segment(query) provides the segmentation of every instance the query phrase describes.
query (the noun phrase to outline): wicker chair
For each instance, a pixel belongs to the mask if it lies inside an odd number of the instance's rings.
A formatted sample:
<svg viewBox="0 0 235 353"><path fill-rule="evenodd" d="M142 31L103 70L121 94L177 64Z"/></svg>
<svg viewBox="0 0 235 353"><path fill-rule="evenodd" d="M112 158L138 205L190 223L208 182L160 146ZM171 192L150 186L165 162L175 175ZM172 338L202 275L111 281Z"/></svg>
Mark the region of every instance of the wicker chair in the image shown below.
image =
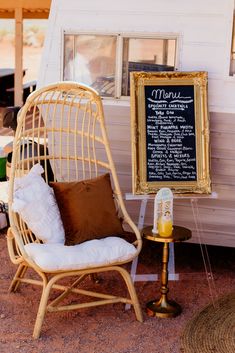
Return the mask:
<svg viewBox="0 0 235 353"><path fill-rule="evenodd" d="M37 90L30 95L18 116L18 124L14 144L9 185L9 210L10 226L7 236L9 253L11 260L18 268L10 286L10 291L16 291L21 283L25 283L42 286L42 294L33 333L33 338L39 338L43 321L46 312L71 310L119 302L133 305L137 320L142 321L142 314L136 293L129 273L122 265L131 261L139 254L142 244L141 237L138 229L128 215L124 204L111 154L106 132L101 99L95 90L83 85L72 82L60 82ZM41 268L25 250L25 246L30 243L42 243L29 228L17 212L13 211L12 204L14 200L14 186L15 178L27 174L33 165L39 162L43 165L45 172L45 180L48 184L52 175L55 182L61 181L65 182L76 181L93 178L107 172L111 175L113 195L118 214L123 220L124 228L131 231L134 235L134 241L130 241L135 247L135 253L124 261L118 261L100 266L94 265L79 269L72 267L65 270L51 271ZM128 297L121 297L116 295L99 293L77 287L86 276L93 277L97 274L105 271L117 271L123 278L129 293ZM97 298L92 302L62 305L61 300L71 293L81 294ZM41 279L25 276L28 268L34 269ZM59 294L57 298L49 301L49 295L52 288L58 290ZM67 277L75 278L70 285L56 283ZM32 148L32 144L40 147Z"/></svg>

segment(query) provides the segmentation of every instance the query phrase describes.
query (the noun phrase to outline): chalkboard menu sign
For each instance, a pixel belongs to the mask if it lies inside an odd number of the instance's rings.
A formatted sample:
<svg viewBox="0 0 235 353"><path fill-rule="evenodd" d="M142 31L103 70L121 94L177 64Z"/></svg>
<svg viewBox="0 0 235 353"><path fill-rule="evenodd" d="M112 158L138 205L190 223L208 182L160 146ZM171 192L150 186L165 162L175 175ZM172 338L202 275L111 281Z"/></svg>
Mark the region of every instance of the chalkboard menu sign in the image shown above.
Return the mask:
<svg viewBox="0 0 235 353"><path fill-rule="evenodd" d="M162 72L158 73L134 72L131 77L132 140L133 154L133 193L153 193L163 186L172 188L173 192L182 193L210 193L209 158L209 126L206 100L207 76L205 72L182 73L176 72Z"/></svg>

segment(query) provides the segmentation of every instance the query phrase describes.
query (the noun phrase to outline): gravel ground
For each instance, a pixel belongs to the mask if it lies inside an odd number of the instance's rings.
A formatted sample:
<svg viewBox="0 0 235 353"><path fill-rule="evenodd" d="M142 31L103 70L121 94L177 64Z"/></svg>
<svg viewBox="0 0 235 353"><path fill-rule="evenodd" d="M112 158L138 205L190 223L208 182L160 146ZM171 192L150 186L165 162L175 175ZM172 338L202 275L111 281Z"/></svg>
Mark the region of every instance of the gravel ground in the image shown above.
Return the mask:
<svg viewBox="0 0 235 353"><path fill-rule="evenodd" d="M176 265L176 272L180 274L180 281L169 281L169 298L173 299L181 305L183 311L178 317L170 319L151 318L147 316L145 309L146 302L155 299L159 296L159 282L136 282L137 293L144 313L144 322L140 323L136 321L133 309L125 311L123 305L119 304L97 307L69 313L50 313L46 315L43 325L40 339L36 340L32 339L32 333L38 305L40 298L40 288L23 284L16 293L9 293L8 288L16 269L9 259L6 246L5 231L0 231L0 279L1 283L0 292L0 353L7 353L23 352L28 353L180 353L180 337L186 323L193 315L211 301L208 284L206 278L199 246L191 244L177 244L175 249ZM233 253L235 249L216 247L208 247L209 254L213 269L216 291L213 295L220 295L230 292L235 289L235 278L234 274L235 266ZM139 259L138 273L160 273L161 245L149 243L144 244L143 250ZM100 286L105 290L125 295L125 288L120 278L112 274L102 275L100 284L96 284L89 279L83 283L83 287L88 288ZM71 297L70 302L76 299Z"/></svg>

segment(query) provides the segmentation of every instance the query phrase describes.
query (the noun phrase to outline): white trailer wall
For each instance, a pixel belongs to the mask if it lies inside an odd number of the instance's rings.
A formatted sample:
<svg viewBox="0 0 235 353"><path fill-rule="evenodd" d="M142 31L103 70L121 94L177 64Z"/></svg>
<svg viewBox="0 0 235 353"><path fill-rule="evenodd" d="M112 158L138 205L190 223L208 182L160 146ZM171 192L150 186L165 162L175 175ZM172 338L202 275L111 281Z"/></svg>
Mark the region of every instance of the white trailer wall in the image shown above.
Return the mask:
<svg viewBox="0 0 235 353"><path fill-rule="evenodd" d="M117 1L107 0L53 0L51 8L48 31L45 44L38 85L42 86L62 79L63 65L63 31L79 33L79 31L103 33L175 34L179 36L177 55L177 64L178 70L187 71L208 71L209 76L208 95L208 101L211 119L212 174L213 190L217 192L219 196L217 200L199 200L199 209L204 229L203 237L205 243L235 246L235 114L235 77L229 76L230 57L234 4L234 0L147 0L139 2L132 0L121 0ZM123 192L131 192L131 153L130 130L130 107L129 100L104 100L105 115L112 149ZM193 230L193 242L197 242L195 228L190 201L175 201L174 218L176 224L187 226ZM130 214L137 220L139 208L139 201L127 201L127 207ZM152 224L152 205L148 206L145 223Z"/></svg>

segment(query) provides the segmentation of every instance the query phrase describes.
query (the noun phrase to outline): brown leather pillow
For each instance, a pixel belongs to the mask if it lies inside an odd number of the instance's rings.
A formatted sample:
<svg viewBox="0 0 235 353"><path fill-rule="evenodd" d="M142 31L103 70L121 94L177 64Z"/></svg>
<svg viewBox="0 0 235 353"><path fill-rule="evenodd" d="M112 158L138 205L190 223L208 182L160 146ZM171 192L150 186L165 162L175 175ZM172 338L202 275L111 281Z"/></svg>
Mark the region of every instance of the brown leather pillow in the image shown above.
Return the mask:
<svg viewBox="0 0 235 353"><path fill-rule="evenodd" d="M117 216L109 174L105 174L96 178L78 182L51 182L50 184L53 188L60 212L65 231L65 245L73 245L81 243L88 240L101 238L114 235L122 234L123 230L121 222Z"/></svg>

